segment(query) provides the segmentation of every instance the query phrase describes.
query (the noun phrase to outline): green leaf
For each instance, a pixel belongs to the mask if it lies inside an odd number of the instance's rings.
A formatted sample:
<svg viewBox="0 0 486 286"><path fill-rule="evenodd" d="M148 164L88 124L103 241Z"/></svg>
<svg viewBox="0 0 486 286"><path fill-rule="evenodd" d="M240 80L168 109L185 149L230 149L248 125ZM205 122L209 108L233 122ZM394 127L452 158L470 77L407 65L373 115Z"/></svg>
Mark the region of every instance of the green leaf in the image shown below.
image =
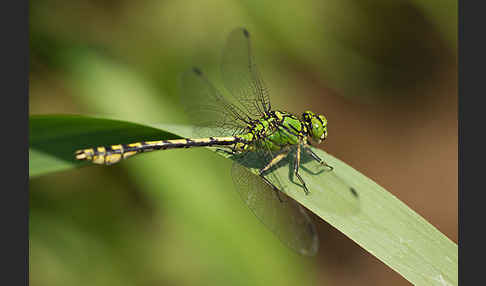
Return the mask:
<svg viewBox="0 0 486 286"><path fill-rule="evenodd" d="M301 186L293 180L292 173L286 165L275 170L281 177L290 179L282 182L283 191L337 229L412 283L418 285L458 285L458 246L419 215L390 193L368 178L340 160L319 149L313 148L316 153L335 169L331 172L319 170L313 161L304 159L300 173L311 191L311 195L305 195ZM192 136L190 127L168 125L146 126L127 122L76 116L58 116L34 116L30 118L30 176L50 173L54 171L73 168L81 164L73 160L73 153L76 149L104 145L134 142L144 140L167 139L176 138L175 134L186 137Z"/></svg>
<svg viewBox="0 0 486 286"><path fill-rule="evenodd" d="M58 171L70 169L77 166L86 165L86 162L79 162L74 159L74 152L79 149L117 144L121 142L134 142L144 140L152 140L160 138L179 138L178 136L169 133L165 131L138 124L121 121L95 118L75 115L35 115L30 117L29 122L29 176L31 177Z"/></svg>

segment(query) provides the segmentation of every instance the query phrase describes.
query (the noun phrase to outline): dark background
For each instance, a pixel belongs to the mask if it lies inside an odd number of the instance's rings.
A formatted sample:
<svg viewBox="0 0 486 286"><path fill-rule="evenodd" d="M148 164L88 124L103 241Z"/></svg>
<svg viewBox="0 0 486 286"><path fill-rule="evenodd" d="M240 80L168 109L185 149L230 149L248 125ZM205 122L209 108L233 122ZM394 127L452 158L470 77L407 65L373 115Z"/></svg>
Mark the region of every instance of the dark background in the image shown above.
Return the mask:
<svg viewBox="0 0 486 286"><path fill-rule="evenodd" d="M321 147L379 183L420 214L452 240L457 242L457 160L457 3L453 1L360 1L356 0L290 1L30 1L30 39L29 114L76 113L150 123L183 123L185 119L178 102L178 75L193 65L201 66L215 84L220 85L219 65L222 48L229 32L237 26L245 26L252 33L255 56L271 93L273 106L299 114L307 108L325 114L329 122L329 138ZM30 179L30 285L199 285L203 284L264 285L408 285L407 281L324 222L318 221L321 243L318 258L300 257L280 244L249 211L232 188L229 162L205 150L175 150L140 156L110 168L95 166Z"/></svg>

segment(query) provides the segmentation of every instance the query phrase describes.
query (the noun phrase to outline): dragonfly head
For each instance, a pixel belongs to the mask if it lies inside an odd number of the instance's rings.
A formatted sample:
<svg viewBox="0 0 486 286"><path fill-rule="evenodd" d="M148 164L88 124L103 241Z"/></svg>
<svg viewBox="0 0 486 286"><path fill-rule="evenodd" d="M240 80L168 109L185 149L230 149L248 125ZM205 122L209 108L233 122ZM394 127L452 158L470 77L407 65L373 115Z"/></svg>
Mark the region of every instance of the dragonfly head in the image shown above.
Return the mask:
<svg viewBox="0 0 486 286"><path fill-rule="evenodd" d="M305 123L308 131L308 135L310 136L312 140L318 143L319 143L327 137L327 120L325 116L323 115L318 115L311 111L305 111L302 115L302 119L304 123Z"/></svg>

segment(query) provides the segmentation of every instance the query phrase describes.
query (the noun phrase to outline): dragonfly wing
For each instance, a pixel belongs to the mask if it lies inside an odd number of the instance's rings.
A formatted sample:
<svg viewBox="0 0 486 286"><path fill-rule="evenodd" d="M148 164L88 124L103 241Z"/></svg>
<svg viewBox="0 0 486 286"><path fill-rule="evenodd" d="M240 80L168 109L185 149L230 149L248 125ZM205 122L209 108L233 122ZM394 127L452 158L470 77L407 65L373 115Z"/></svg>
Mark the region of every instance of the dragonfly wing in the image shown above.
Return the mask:
<svg viewBox="0 0 486 286"><path fill-rule="evenodd" d="M237 28L231 32L224 49L221 69L223 81L226 88L233 96L235 100L241 105L245 112L254 117L260 117L268 113L271 108L267 89L257 69L252 53L250 35L246 29L242 28Z"/></svg>
<svg viewBox="0 0 486 286"><path fill-rule="evenodd" d="M237 190L243 200L248 206L259 220L274 233L275 233L284 244L302 254L307 255L315 255L318 249L318 237L316 229L311 219L305 209L294 200L283 193L279 191L277 195L275 190L258 176L251 172L237 161L234 161L232 168L232 177Z"/></svg>
<svg viewBox="0 0 486 286"><path fill-rule="evenodd" d="M236 134L242 132L246 126L246 120L244 112L239 108L224 98L199 69L194 68L182 74L181 81L181 102L191 122L195 127L195 134L202 136L227 136Z"/></svg>

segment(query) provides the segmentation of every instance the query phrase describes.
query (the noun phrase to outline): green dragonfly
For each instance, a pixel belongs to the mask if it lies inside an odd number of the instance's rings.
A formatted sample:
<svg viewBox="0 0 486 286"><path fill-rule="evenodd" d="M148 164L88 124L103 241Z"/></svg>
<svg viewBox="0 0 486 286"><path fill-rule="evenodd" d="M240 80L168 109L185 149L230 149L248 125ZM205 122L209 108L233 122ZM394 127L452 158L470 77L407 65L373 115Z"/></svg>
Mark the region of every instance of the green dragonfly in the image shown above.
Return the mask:
<svg viewBox="0 0 486 286"><path fill-rule="evenodd" d="M214 87L200 69L194 68L182 75L182 102L199 138L192 138L139 142L78 150L75 154L76 159L92 161L92 163L110 165L137 154L150 151L178 148L203 147L216 147L220 151L230 154L234 160L232 171L232 175L235 186L243 200L260 220L279 237L283 243L302 254L313 255L318 251L318 236L315 226L304 208L298 203L283 193L280 183L281 179L272 171L289 157L293 158L293 173L300 183L306 195L310 193L306 184L299 173L302 154L307 154L325 168L332 171L332 167L328 165L309 148L311 142L320 143L327 138L327 118L323 115L319 115L311 111L305 111L300 118L290 113L272 109L268 91L256 67L252 53L249 32L242 27L231 32L223 51L222 74L224 85L232 96L226 98ZM247 167L259 169L259 177L249 171Z"/></svg>

